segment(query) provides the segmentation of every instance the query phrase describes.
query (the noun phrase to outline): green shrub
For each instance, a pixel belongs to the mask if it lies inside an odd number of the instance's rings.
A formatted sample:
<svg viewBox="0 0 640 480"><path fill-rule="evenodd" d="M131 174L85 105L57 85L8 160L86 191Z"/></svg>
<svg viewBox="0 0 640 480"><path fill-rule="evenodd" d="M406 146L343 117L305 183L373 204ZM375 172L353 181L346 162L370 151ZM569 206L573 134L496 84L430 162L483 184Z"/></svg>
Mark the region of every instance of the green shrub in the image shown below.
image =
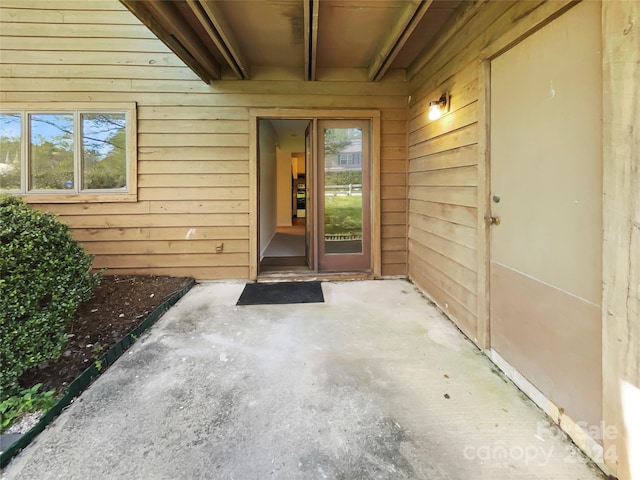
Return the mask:
<svg viewBox="0 0 640 480"><path fill-rule="evenodd" d="M58 221L54 215L34 210L20 199L6 195L0 195L0 402L20 391L18 377L27 370L49 360L57 359L61 354L66 339L65 328L75 313L80 303L89 298L100 277L90 271L92 259L71 236L66 225Z"/></svg>
<svg viewBox="0 0 640 480"><path fill-rule="evenodd" d="M43 385L39 383L30 388L23 390L18 394L0 402L0 433L10 426L23 414L39 410L46 411L53 407L56 402L54 389L43 392L39 392L39 388Z"/></svg>

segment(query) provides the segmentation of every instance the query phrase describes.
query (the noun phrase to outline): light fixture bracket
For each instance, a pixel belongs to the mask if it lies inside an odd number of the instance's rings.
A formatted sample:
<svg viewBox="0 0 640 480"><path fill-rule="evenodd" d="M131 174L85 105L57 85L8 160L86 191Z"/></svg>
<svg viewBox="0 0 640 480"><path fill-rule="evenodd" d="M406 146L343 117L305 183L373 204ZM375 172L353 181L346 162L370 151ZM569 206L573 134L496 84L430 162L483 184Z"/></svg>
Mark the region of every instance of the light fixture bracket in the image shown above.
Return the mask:
<svg viewBox="0 0 640 480"><path fill-rule="evenodd" d="M436 106L437 106L442 110L447 109L448 112L449 101L447 93L445 91L438 100L432 101L429 102L429 107Z"/></svg>
<svg viewBox="0 0 640 480"><path fill-rule="evenodd" d="M443 113L449 113L449 95L445 91L438 100L430 101L429 104L429 118L434 121L440 118Z"/></svg>

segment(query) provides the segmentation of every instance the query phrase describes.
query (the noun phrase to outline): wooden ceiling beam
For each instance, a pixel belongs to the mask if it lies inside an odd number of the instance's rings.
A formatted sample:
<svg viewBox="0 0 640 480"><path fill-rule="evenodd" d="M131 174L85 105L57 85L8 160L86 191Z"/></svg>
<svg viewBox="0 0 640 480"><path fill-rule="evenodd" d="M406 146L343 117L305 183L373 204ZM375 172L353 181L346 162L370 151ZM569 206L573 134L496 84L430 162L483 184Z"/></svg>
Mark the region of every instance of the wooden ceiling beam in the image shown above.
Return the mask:
<svg viewBox="0 0 640 480"><path fill-rule="evenodd" d="M405 44L416 27L433 2L433 0L410 0L405 5L396 21L386 37L380 42L378 52L373 58L368 71L368 77L369 81L379 81L383 76Z"/></svg>
<svg viewBox="0 0 640 480"><path fill-rule="evenodd" d="M221 54L239 79L249 79L249 70L247 62L243 58L238 42L233 34L233 30L227 24L217 4L217 1L211 0L187 0L187 3L203 26Z"/></svg>
<svg viewBox="0 0 640 480"><path fill-rule="evenodd" d="M436 39L422 50L411 63L407 69L407 80L412 81L415 76L428 64L451 39L458 32L470 21L489 0L474 0L470 1L463 1L451 15L447 21L443 24L438 35Z"/></svg>
<svg viewBox="0 0 640 480"><path fill-rule="evenodd" d="M221 75L220 65L211 55L206 47L171 1L149 0L144 1L138 0L119 0L126 7L178 56L204 81L209 84L214 80L220 79Z"/></svg>
<svg viewBox="0 0 640 480"><path fill-rule="evenodd" d="M207 47L197 35L191 25L187 22L174 5L172 1L162 0L147 0L146 2L153 13L165 23L170 35L174 36L185 48L212 76L212 80L221 78L221 69L219 64L212 56Z"/></svg>
<svg viewBox="0 0 640 480"><path fill-rule="evenodd" d="M303 17L304 27L305 65L305 79L308 81L315 81L316 77L317 63L317 49L319 9L319 0L304 0L304 13Z"/></svg>

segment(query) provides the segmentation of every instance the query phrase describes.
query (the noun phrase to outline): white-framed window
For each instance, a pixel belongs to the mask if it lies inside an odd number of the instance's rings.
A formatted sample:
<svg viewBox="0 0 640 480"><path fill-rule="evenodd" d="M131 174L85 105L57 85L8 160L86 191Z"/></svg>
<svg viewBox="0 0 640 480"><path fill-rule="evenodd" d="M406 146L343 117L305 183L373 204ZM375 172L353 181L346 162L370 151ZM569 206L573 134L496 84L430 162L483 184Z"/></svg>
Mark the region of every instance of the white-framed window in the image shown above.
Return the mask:
<svg viewBox="0 0 640 480"><path fill-rule="evenodd" d="M0 110L0 192L22 195L29 201L120 201L135 200L136 188L136 104L92 104L88 105L48 104L10 105L4 104Z"/></svg>
<svg viewBox="0 0 640 480"><path fill-rule="evenodd" d="M340 153L338 156L338 164L341 166L361 166L362 160L361 153Z"/></svg>

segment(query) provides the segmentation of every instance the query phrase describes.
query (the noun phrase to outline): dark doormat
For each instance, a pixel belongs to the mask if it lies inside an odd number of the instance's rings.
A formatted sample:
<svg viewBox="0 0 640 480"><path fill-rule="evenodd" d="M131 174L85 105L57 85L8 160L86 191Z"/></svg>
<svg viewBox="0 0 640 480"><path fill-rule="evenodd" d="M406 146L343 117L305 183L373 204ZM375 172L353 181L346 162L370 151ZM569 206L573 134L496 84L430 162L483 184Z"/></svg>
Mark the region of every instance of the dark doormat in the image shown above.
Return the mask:
<svg viewBox="0 0 640 480"><path fill-rule="evenodd" d="M244 289L236 305L255 305L278 304L315 303L324 303L324 298L320 282L283 282L279 283L254 283L246 284Z"/></svg>

